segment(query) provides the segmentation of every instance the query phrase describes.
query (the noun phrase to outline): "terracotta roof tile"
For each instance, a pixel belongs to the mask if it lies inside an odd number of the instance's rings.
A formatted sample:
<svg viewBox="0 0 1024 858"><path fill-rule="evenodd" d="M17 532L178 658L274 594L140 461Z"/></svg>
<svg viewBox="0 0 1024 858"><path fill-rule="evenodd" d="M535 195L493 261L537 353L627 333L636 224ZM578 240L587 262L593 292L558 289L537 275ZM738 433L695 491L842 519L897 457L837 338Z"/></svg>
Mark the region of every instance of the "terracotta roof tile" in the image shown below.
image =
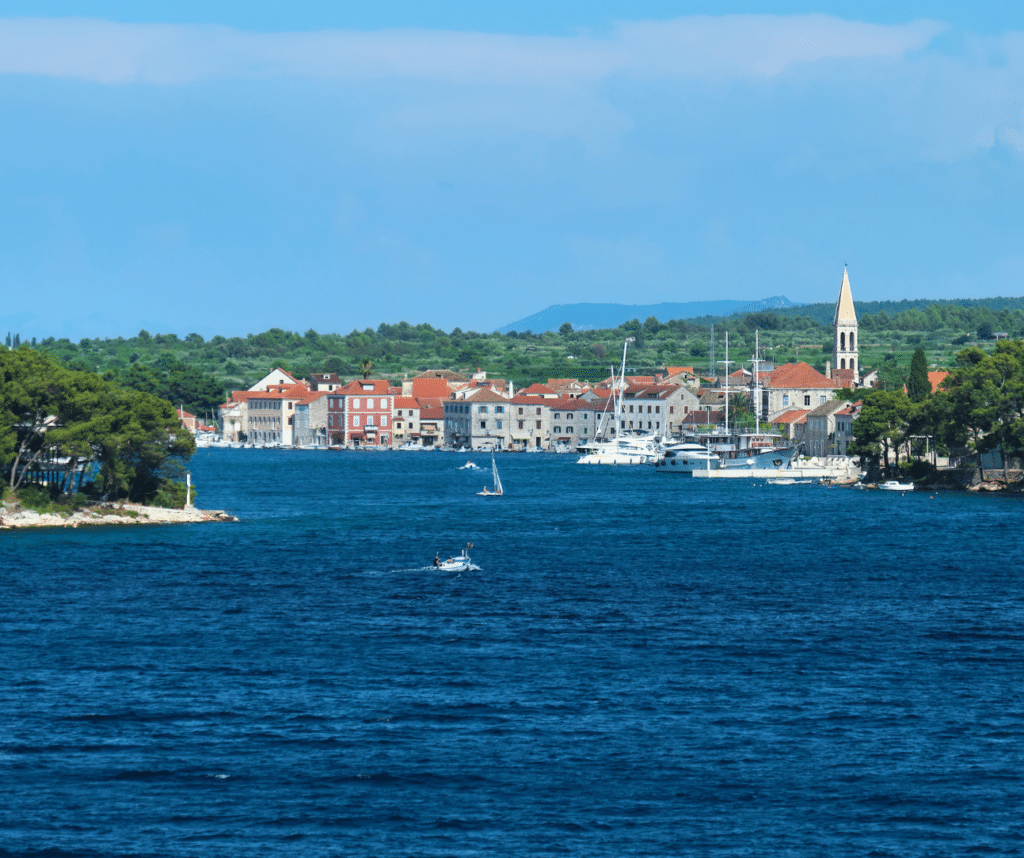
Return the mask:
<svg viewBox="0 0 1024 858"><path fill-rule="evenodd" d="M839 385L822 374L805 362L780 365L772 372L766 376L761 376L761 387L773 389L837 389Z"/></svg>

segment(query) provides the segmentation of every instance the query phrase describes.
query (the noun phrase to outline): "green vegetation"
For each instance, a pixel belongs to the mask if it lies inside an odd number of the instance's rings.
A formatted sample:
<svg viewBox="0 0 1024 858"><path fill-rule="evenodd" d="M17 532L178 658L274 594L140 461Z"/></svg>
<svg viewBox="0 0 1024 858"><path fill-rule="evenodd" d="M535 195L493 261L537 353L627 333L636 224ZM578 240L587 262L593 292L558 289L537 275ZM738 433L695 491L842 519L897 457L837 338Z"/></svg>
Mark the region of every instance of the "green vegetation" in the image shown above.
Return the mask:
<svg viewBox="0 0 1024 858"><path fill-rule="evenodd" d="M739 364L752 356L757 331L763 358L778 364L802 359L822 371L831 354L833 304L819 304L726 317L683 320L634 319L614 329L582 331L565 322L557 332L492 334L454 329L449 333L426 324L386 324L347 334L295 333L278 328L245 337L216 336L207 341L194 332L185 337L141 331L134 338L66 340L44 339L37 346L69 368L100 373L105 380L164 398L201 417L211 418L231 390L247 388L277 365L300 377L325 370L349 379L371 374L394 379L435 367L474 373L478 368L522 386L551 378L572 377L593 382L608 377L610 364L617 364L623 340L634 336L628 357L630 374L647 374L666 366L693 366L698 373L710 373L709 352L713 332L717 360L723 359L727 332L731 358ZM929 367L951 367L960 348L974 344L989 350L995 342L978 334L1006 332L1012 337L1024 336L1024 298L1003 298L972 301L937 301L870 302L858 304L860 365L863 370L880 369L892 387L905 383L913 352L922 349Z"/></svg>
<svg viewBox="0 0 1024 858"><path fill-rule="evenodd" d="M14 351L0 351L0 466L6 485L17 492L20 503L39 509L59 500L66 506L80 506L86 501L74 498L79 492L88 498L125 499L135 502L184 501L184 488L178 480L196 445L190 433L183 430L172 404L150 394L118 386L91 372L65 368L43 353L24 346Z"/></svg>
<svg viewBox="0 0 1024 858"><path fill-rule="evenodd" d="M1000 447L1005 457L1024 457L1024 341L1008 340L997 343L991 355L975 347L964 348L956 357L956 367L945 380L940 391L929 393L919 401L914 401L900 389L880 389L862 392L864 406L853 428L857 440L850 450L887 468L894 464L896 451L914 437L928 436L940 447L947 449L960 448L981 453Z"/></svg>

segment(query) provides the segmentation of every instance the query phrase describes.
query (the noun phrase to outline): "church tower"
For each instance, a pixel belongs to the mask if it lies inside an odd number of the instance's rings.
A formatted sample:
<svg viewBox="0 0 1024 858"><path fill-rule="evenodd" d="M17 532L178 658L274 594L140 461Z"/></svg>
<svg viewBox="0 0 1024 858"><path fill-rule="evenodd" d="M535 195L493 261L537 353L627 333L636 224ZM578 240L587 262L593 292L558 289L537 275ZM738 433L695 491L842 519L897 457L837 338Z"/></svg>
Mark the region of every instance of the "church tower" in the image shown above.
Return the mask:
<svg viewBox="0 0 1024 858"><path fill-rule="evenodd" d="M845 266L833 323L834 335L833 360L833 376L836 380L848 378L855 387L859 382L858 327L847 270Z"/></svg>

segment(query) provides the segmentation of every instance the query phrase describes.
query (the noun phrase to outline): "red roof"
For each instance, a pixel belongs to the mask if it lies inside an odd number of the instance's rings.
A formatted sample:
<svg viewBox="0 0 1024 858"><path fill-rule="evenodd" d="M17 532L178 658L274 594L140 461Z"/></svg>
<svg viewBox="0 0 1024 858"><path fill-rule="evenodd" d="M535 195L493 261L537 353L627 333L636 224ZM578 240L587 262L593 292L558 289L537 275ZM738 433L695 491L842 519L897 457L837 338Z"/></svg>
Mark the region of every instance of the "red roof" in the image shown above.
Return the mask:
<svg viewBox="0 0 1024 858"><path fill-rule="evenodd" d="M776 417L772 422L774 424L796 424L804 421L811 409L791 409Z"/></svg>
<svg viewBox="0 0 1024 858"><path fill-rule="evenodd" d="M350 382L335 391L335 395L388 395L390 388L389 381L382 379L370 379L366 380L358 379Z"/></svg>
<svg viewBox="0 0 1024 858"><path fill-rule="evenodd" d="M319 399L328 395L328 391L310 391L300 400L298 404L307 405Z"/></svg>
<svg viewBox="0 0 1024 858"><path fill-rule="evenodd" d="M928 378L933 392L937 391L943 380L949 375L948 371L941 370L939 371L928 371Z"/></svg>
<svg viewBox="0 0 1024 858"><path fill-rule="evenodd" d="M557 395L553 389L540 383L536 383L531 385L521 392L524 395L532 395L553 397Z"/></svg>
<svg viewBox="0 0 1024 858"><path fill-rule="evenodd" d="M417 397L435 397L443 399L448 397L451 391L451 387L446 379L442 378L414 378L412 381L412 396Z"/></svg>
<svg viewBox="0 0 1024 858"><path fill-rule="evenodd" d="M804 361L780 366L770 373L761 376L761 387L773 389L838 389L839 384L828 378Z"/></svg>
<svg viewBox="0 0 1024 858"><path fill-rule="evenodd" d="M420 408L420 404L415 397L407 396L396 396L394 403L394 407L397 409L411 409L416 410Z"/></svg>

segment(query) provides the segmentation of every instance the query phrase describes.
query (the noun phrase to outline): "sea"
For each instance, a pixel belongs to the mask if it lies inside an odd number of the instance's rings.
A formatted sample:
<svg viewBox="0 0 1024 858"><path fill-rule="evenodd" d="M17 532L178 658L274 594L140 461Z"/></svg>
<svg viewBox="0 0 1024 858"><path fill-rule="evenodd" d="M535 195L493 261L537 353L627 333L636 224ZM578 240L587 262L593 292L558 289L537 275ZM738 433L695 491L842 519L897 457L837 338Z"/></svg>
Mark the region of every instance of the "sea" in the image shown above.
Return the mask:
<svg viewBox="0 0 1024 858"><path fill-rule="evenodd" d="M477 496L491 481L489 455L204 449L189 463L200 507L228 510L238 523L35 530L0 533L0 856L747 856L901 856L1020 855L1024 850L1024 541L1020 498L962 493L860 491L814 485L769 486L762 481L690 479L644 467L583 467L569 454L499 454L504 497ZM437 572L432 559L458 554L469 543L474 570Z"/></svg>

